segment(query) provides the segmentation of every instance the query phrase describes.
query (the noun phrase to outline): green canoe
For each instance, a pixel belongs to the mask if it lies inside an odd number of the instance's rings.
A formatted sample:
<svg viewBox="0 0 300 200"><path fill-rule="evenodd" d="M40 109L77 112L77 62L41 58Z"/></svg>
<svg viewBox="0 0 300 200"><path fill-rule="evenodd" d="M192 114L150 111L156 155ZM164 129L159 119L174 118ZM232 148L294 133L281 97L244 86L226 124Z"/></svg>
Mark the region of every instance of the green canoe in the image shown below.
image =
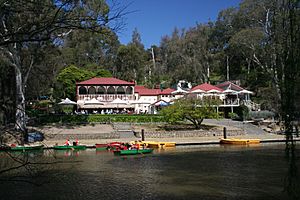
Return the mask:
<svg viewBox="0 0 300 200"><path fill-rule="evenodd" d="M38 150L42 150L44 145L37 145L35 146L21 146L11 147L10 150L13 151L27 151Z"/></svg>
<svg viewBox="0 0 300 200"><path fill-rule="evenodd" d="M97 151L101 151L108 150L108 144L95 144L96 149Z"/></svg>
<svg viewBox="0 0 300 200"><path fill-rule="evenodd" d="M114 153L116 155L130 155L143 154L152 153L153 151L153 149L152 148L149 148L145 149L139 149L123 150L115 150Z"/></svg>
<svg viewBox="0 0 300 200"><path fill-rule="evenodd" d="M71 145L68 146L64 145L62 146L53 146L53 149L58 150L84 150L86 149L86 145L79 145L75 146Z"/></svg>

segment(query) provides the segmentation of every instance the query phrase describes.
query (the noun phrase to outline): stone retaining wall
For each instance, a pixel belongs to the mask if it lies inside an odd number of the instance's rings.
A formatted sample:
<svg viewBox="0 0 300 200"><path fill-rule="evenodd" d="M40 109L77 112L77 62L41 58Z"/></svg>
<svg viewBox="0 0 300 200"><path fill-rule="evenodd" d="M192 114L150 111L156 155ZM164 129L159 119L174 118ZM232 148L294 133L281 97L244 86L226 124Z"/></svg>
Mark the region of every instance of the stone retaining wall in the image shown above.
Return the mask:
<svg viewBox="0 0 300 200"><path fill-rule="evenodd" d="M218 136L223 137L223 131L221 130L208 131L204 130L197 130L193 131L173 131L155 132L145 132L145 138L178 138L183 137L181 138L190 137L203 137ZM227 132L227 136L234 136L243 135L246 133L242 130L228 130Z"/></svg>
<svg viewBox="0 0 300 200"><path fill-rule="evenodd" d="M205 131L207 130L196 130L192 131L167 131L151 132L145 131L145 138L177 138L196 137L203 137L218 136L223 137L223 131L221 130ZM80 134L76 133L68 134L47 134L46 137L47 140L64 140L67 138L73 140L77 139L82 140L84 140L109 139L119 139L122 133L115 131L117 132L103 133L84 133ZM243 135L246 133L242 130L228 130L227 132L227 136L234 136ZM141 138L141 136L140 132L136 135Z"/></svg>
<svg viewBox="0 0 300 200"><path fill-rule="evenodd" d="M77 133L69 134L50 134L46 135L45 139L50 141L53 140L64 140L67 138L69 138L71 140L76 140L74 139L83 140L89 140L106 139L115 139L120 138L120 133L116 132L113 132L109 133L94 133L88 134L90 133L75 134Z"/></svg>

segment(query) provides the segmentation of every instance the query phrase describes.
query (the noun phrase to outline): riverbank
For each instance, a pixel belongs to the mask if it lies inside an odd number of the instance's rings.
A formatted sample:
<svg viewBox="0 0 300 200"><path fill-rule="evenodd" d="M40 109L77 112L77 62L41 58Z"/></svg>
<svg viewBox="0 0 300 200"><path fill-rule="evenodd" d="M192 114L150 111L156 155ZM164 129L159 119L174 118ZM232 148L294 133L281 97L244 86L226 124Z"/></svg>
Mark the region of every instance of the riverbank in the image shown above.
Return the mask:
<svg viewBox="0 0 300 200"><path fill-rule="evenodd" d="M124 142L124 143L136 140L141 140L141 130L144 129L145 133L145 140L148 141L174 142L178 145L200 144L218 144L221 138L223 138L223 129L226 127L228 138L253 139L259 139L263 142L273 142L278 141L285 142L285 136L276 134L269 133L262 131L255 131L255 134L252 133L255 128L251 127L249 128L253 131L249 134L245 127L249 125L239 125L237 126L229 121L224 122L213 122L209 121L209 125L213 127L208 130L195 130L165 131L157 130L157 127L152 125L151 126L143 124L131 125L129 131L125 124L119 124L119 127L123 127L123 131L115 125L109 124L94 124L79 126L49 126L39 127L38 130L45 134L45 139L42 143L46 146L50 147L56 144L62 145L67 138L71 140L79 139L80 143L91 147L97 143ZM223 123L220 125L216 123Z"/></svg>

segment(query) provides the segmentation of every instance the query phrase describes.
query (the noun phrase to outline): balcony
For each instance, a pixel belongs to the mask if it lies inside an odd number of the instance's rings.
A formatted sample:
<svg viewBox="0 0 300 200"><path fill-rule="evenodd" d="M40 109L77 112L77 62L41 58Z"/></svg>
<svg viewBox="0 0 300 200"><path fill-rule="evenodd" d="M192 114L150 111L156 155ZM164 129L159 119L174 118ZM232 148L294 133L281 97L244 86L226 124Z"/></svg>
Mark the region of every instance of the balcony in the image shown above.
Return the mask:
<svg viewBox="0 0 300 200"><path fill-rule="evenodd" d="M84 94L80 95L77 95L77 100L93 99L94 98L102 102L110 102L117 98L127 101L129 100L130 101L134 100L134 95L130 94Z"/></svg>
<svg viewBox="0 0 300 200"><path fill-rule="evenodd" d="M240 99L238 98L227 98L229 99L224 99L223 102L224 103L219 106L221 107L229 107L233 106L236 107L240 106Z"/></svg>

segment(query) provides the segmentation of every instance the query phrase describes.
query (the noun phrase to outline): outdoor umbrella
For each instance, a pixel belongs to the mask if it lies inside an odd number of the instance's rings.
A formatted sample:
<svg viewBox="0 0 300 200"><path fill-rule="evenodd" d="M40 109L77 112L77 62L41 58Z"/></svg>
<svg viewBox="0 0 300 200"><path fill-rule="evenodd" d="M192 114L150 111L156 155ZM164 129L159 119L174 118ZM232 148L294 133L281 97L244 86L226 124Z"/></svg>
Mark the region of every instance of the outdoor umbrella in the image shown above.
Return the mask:
<svg viewBox="0 0 300 200"><path fill-rule="evenodd" d="M63 100L59 103L57 104L62 105L77 105L77 103L73 101L68 98L64 99L61 99Z"/></svg>

